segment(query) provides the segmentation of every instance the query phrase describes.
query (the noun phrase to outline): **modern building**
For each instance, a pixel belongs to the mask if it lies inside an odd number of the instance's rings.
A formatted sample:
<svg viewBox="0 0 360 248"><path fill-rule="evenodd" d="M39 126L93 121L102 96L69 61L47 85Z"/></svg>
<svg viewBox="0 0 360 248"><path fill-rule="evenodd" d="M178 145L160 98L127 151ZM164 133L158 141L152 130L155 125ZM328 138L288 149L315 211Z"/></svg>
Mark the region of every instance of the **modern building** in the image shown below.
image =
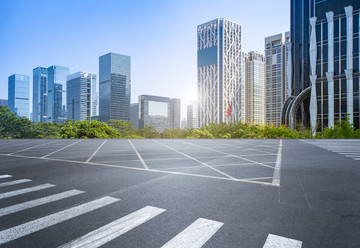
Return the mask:
<svg viewBox="0 0 360 248"><path fill-rule="evenodd" d="M90 72L85 72L81 71L67 76L67 85L66 89L67 97L66 96L67 104L67 119L77 120L78 121L87 120L91 120L91 117L97 115L97 75Z"/></svg>
<svg viewBox="0 0 360 248"><path fill-rule="evenodd" d="M8 106L11 111L17 114L18 115L16 116L29 118L29 95L30 81L30 77L26 75L14 74L8 78Z"/></svg>
<svg viewBox="0 0 360 248"><path fill-rule="evenodd" d="M130 120L133 124L134 129L139 129L139 104L137 103L133 103L131 104L130 115Z"/></svg>
<svg viewBox="0 0 360 248"><path fill-rule="evenodd" d="M196 101L189 101L187 105L187 125L185 125L189 128L198 128L198 105Z"/></svg>
<svg viewBox="0 0 360 248"><path fill-rule="evenodd" d="M174 98L170 100L170 127L171 129L176 128L180 128L181 112L181 100L179 99Z"/></svg>
<svg viewBox="0 0 360 248"><path fill-rule="evenodd" d="M32 120L36 122L47 122L48 118L47 110L48 108L48 79L47 68L43 67L38 67L34 69L33 70L33 95L32 102L33 100L32 110L33 108L32 115Z"/></svg>
<svg viewBox="0 0 360 248"><path fill-rule="evenodd" d="M8 106L8 100L4 99L0 99L0 106Z"/></svg>
<svg viewBox="0 0 360 248"><path fill-rule="evenodd" d="M286 99L291 96L291 76L291 70L289 73L287 69L291 69L291 63L290 61L291 57L290 48L291 50L290 39L290 32L286 32L285 34L279 34L268 37L265 38L265 90L266 94L265 113L265 123L279 126L281 123L281 113L283 104Z"/></svg>
<svg viewBox="0 0 360 248"><path fill-rule="evenodd" d="M181 127L179 128L183 129L187 128L187 119L185 118L184 117L181 121Z"/></svg>
<svg viewBox="0 0 360 248"><path fill-rule="evenodd" d="M355 128L359 128L359 51L359 30L360 24L359 16L360 2L356 0L347 0L339 1L335 0L319 1L291 0L291 32L293 73L292 88L292 96L284 103L282 121L294 129L299 122L312 127L313 133L320 131L327 127L333 127L338 120L343 120L348 115Z"/></svg>
<svg viewBox="0 0 360 248"><path fill-rule="evenodd" d="M65 122L67 116L66 111L66 85L67 77L69 74L69 68L62 66L51 66L47 69L48 79L48 108L47 110L48 122L57 123L61 123Z"/></svg>
<svg viewBox="0 0 360 248"><path fill-rule="evenodd" d="M109 53L99 57L99 117L101 121L118 120L130 121L130 106L131 84L131 57L129 56L113 53Z"/></svg>
<svg viewBox="0 0 360 248"><path fill-rule="evenodd" d="M246 122L253 124L265 124L265 57L263 53L252 51L247 54L246 59L246 87L245 85L246 97L245 95L246 103L245 109L246 117Z"/></svg>
<svg viewBox="0 0 360 248"><path fill-rule="evenodd" d="M212 123L219 123L224 122L229 123L237 120L241 121L245 121L245 54L242 50L242 27L241 25L223 18L219 18L206 23L202 24L197 27L197 68L198 80L197 84L198 94L199 113L198 124L200 127Z"/></svg>

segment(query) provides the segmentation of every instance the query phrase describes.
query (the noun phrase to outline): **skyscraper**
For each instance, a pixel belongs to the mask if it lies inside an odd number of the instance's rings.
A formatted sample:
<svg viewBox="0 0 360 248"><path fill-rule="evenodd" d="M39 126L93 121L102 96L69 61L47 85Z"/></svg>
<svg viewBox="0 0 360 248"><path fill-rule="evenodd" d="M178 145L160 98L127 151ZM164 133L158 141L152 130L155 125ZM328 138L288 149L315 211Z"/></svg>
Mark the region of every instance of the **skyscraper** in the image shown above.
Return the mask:
<svg viewBox="0 0 360 248"><path fill-rule="evenodd" d="M146 125L153 126L157 131L161 132L167 129L171 129L170 122L171 111L170 108L170 98L166 97L155 96L149 95L139 95L139 113L140 111L139 118L139 128L144 129Z"/></svg>
<svg viewBox="0 0 360 248"><path fill-rule="evenodd" d="M99 118L101 121L116 120L121 120L130 121L130 106L131 84L131 57L129 56L113 53L109 53L99 57Z"/></svg>
<svg viewBox="0 0 360 248"><path fill-rule="evenodd" d="M96 74L81 71L67 76L67 87L66 91L67 95L67 119L72 119L80 121L83 120L90 120L92 116L96 116L97 104L97 85Z"/></svg>
<svg viewBox="0 0 360 248"><path fill-rule="evenodd" d="M198 128L198 117L197 119L198 114L198 110L197 106L198 106L196 101L190 101L187 105L187 127L190 128Z"/></svg>
<svg viewBox="0 0 360 248"><path fill-rule="evenodd" d="M263 54L258 52L251 51L247 54L246 59L246 98L246 122L256 124L265 124L265 77L264 73L265 69L265 59Z"/></svg>
<svg viewBox="0 0 360 248"><path fill-rule="evenodd" d="M47 72L47 68L42 67L38 67L34 69L33 70L33 110L32 115L33 117L33 121L38 122L47 122L48 116L47 118L48 100L48 91Z"/></svg>
<svg viewBox="0 0 360 248"><path fill-rule="evenodd" d="M130 120L133 124L134 129L139 129L139 104L137 103L132 103L131 106L130 116Z"/></svg>
<svg viewBox="0 0 360 248"><path fill-rule="evenodd" d="M174 98L170 100L170 128L180 128L180 124L181 106L181 100L179 99Z"/></svg>
<svg viewBox="0 0 360 248"><path fill-rule="evenodd" d="M8 100L4 99L0 99L0 106L8 106Z"/></svg>
<svg viewBox="0 0 360 248"><path fill-rule="evenodd" d="M51 66L47 69L48 77L48 121L55 123L63 123L66 119L66 81L69 74L69 68L61 66Z"/></svg>
<svg viewBox="0 0 360 248"><path fill-rule="evenodd" d="M198 91L199 117L198 121L200 127L212 123L217 123L224 122L229 123L236 120L245 121L245 55L242 51L242 29L241 25L226 19L220 18L197 26L197 66L198 80L197 85Z"/></svg>
<svg viewBox="0 0 360 248"><path fill-rule="evenodd" d="M11 111L17 114L18 115L16 116L29 118L29 95L30 81L30 77L26 75L14 74L8 78L8 106Z"/></svg>

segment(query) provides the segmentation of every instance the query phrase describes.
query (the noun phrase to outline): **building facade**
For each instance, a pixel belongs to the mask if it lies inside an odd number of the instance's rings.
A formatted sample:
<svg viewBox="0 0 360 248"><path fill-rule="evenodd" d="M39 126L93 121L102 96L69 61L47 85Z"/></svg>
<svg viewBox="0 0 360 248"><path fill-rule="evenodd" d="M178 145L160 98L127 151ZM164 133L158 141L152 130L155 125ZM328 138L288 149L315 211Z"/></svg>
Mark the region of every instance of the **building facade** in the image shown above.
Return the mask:
<svg viewBox="0 0 360 248"><path fill-rule="evenodd" d="M189 128L198 128L198 105L196 101L192 101L187 104L187 125L185 125Z"/></svg>
<svg viewBox="0 0 360 248"><path fill-rule="evenodd" d="M38 68L33 69L33 97L32 116L33 116L32 120L36 122L47 122L48 116L47 112L48 106L48 89L47 68L41 67L36 67Z"/></svg>
<svg viewBox="0 0 360 248"><path fill-rule="evenodd" d="M265 56L261 53L252 51L247 54L246 59L246 87L245 85L246 97L245 95L246 103L245 109L246 117L246 122L253 124L265 124Z"/></svg>
<svg viewBox="0 0 360 248"><path fill-rule="evenodd" d="M131 104L130 115L130 121L132 122L134 129L139 129L139 104L137 103L133 103Z"/></svg>
<svg viewBox="0 0 360 248"><path fill-rule="evenodd" d="M97 104L97 78L95 74L88 72L83 72L81 71L67 76L67 86L66 90L67 96L66 98L67 102L67 119L70 119L79 121L86 120L91 120L91 116L96 116Z"/></svg>
<svg viewBox="0 0 360 248"><path fill-rule="evenodd" d="M0 99L0 106L6 106L7 108L8 104L8 100L4 99Z"/></svg>
<svg viewBox="0 0 360 248"><path fill-rule="evenodd" d="M197 83L198 95L198 124L200 127L212 123L217 123L224 122L229 123L237 120L245 122L245 55L242 49L242 27L241 25L223 18L219 18L206 23L202 24L197 27L197 69L198 79Z"/></svg>
<svg viewBox="0 0 360 248"><path fill-rule="evenodd" d="M170 100L170 127L171 129L176 128L180 128L181 112L181 100L179 99L174 98Z"/></svg>
<svg viewBox="0 0 360 248"><path fill-rule="evenodd" d="M109 53L99 57L99 118L101 121L118 120L130 121L131 74L131 57L129 56L113 53Z"/></svg>
<svg viewBox="0 0 360 248"><path fill-rule="evenodd" d="M57 123L64 123L67 117L66 110L66 85L67 77L69 74L69 68L62 66L51 66L47 69L48 79L48 108L47 110L48 122Z"/></svg>
<svg viewBox="0 0 360 248"><path fill-rule="evenodd" d="M11 111L17 114L18 115L16 116L29 118L29 97L30 81L30 77L26 75L14 74L8 78L8 106Z"/></svg>

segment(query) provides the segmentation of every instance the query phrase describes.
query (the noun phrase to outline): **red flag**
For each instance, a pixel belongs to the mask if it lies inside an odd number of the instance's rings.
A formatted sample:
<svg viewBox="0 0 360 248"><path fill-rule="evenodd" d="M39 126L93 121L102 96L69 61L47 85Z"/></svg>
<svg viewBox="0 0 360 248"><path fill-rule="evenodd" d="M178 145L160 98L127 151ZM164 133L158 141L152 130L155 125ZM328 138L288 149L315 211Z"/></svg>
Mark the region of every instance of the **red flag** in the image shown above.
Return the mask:
<svg viewBox="0 0 360 248"><path fill-rule="evenodd" d="M232 108L230 102L228 104L227 116L231 116L232 114Z"/></svg>

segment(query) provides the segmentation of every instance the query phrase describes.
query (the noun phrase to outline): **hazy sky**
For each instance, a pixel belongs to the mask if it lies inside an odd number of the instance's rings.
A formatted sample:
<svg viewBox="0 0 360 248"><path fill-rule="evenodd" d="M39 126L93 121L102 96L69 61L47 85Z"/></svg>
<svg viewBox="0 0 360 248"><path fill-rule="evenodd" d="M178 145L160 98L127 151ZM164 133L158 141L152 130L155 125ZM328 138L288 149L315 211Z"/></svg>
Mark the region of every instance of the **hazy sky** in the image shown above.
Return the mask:
<svg viewBox="0 0 360 248"><path fill-rule="evenodd" d="M274 1L262 0L231 0L205 1L183 0L179 1L103 0L0 0L0 99L7 99L8 77L15 73L29 75L32 83L32 69L39 66L48 67L52 65L68 66L71 74L80 70L98 73L98 57L110 51L131 56L132 89L130 102L137 102L138 95L149 94L182 99L182 116L186 114L185 106L187 101L196 97L196 84L197 80L196 63L197 56L196 47L196 26L217 18L226 18L243 25L243 47L245 51L255 50L264 52L264 37L289 31L290 23L290 0L278 0Z"/></svg>

